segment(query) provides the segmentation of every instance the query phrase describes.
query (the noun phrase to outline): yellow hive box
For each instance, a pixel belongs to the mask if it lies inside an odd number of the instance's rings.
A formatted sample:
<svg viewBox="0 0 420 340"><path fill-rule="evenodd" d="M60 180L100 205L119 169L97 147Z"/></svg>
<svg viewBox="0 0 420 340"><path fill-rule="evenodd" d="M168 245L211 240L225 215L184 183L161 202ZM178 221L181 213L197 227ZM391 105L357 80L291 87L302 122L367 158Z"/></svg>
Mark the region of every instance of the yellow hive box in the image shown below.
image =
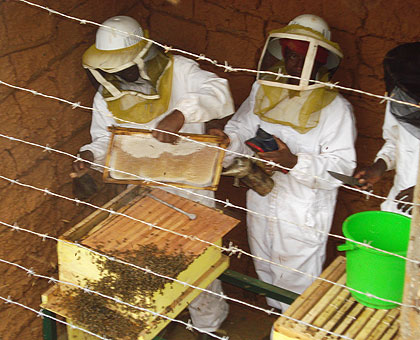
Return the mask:
<svg viewBox="0 0 420 340"><path fill-rule="evenodd" d="M101 256L79 247L75 243L97 250L104 254L121 253L138 245L156 244L159 249L165 249L167 254L181 252L194 256L194 260L178 275L177 279L195 286L205 288L229 266L228 257L222 255L219 248L196 240L196 238L215 244L221 245L221 238L236 225L240 222L216 210L159 189L147 189L135 187L127 190L105 205L104 209L116 211L129 217L98 210L72 228L61 237L58 246L59 277L61 281L74 283L81 286L86 286L86 280L97 281L108 274L99 269L96 263ZM148 303L152 303L154 312L175 318L201 291L177 282L165 283L163 290L146 299ZM63 289L56 285L42 295L42 307L52 311L70 320L67 312L61 302ZM139 334L138 339L152 339L170 320L156 320L156 315L147 316L147 329ZM96 337L69 327L68 332L71 339L95 339ZM194 213L198 217L193 220L149 196L149 192L155 197L189 213ZM173 231L158 230L138 221L139 220ZM139 311L135 317L145 320L145 313ZM177 235L177 233L192 236L184 237Z"/></svg>

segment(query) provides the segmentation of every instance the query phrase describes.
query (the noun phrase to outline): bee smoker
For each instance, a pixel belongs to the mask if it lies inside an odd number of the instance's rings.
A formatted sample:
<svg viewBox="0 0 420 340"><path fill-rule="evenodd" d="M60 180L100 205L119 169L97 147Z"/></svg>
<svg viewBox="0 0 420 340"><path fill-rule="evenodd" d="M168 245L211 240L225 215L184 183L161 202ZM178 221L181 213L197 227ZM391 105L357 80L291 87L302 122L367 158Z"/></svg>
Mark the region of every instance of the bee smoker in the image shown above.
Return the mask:
<svg viewBox="0 0 420 340"><path fill-rule="evenodd" d="M244 157L236 157L231 165L225 169L222 173L222 175L232 176L235 178L234 183L235 186L239 186L239 180L247 186L262 196L266 196L272 189L274 185L273 179L253 161L251 159Z"/></svg>

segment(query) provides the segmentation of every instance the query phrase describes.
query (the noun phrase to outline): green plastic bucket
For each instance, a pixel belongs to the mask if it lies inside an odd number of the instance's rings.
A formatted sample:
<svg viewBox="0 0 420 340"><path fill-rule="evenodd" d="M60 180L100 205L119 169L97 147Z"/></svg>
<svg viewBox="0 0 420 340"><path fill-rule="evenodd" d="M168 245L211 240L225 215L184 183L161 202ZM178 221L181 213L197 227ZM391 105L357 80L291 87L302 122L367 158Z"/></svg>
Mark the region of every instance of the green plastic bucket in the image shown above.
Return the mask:
<svg viewBox="0 0 420 340"><path fill-rule="evenodd" d="M402 302L405 272L405 260L358 244L347 240L345 244L338 246L338 250L346 252L347 286L362 292L368 293L381 298L398 302ZM411 218L395 213L379 211L367 211L351 215L343 222L343 233L346 238L356 241L369 244L376 248L406 257L408 247ZM397 304L376 299L357 292L351 291L352 296L363 305L373 308L382 309L389 309L397 306Z"/></svg>

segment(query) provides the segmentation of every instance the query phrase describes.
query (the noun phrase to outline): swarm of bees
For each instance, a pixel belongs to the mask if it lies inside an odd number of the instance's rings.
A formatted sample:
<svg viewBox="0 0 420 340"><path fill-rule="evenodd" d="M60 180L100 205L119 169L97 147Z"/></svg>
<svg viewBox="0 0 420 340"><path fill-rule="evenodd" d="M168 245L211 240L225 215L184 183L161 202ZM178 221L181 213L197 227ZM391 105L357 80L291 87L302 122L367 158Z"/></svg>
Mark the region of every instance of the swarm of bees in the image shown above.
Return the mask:
<svg viewBox="0 0 420 340"><path fill-rule="evenodd" d="M116 302L93 293L88 293L78 289L72 289L66 291L65 306L73 323L99 335L112 339L137 339L139 334L143 331L150 328L150 313ZM157 291L163 294L163 290L166 284L171 281L126 264L114 261L101 257L95 263L98 268L103 273L102 278L96 281L85 280L85 286L91 290L120 300L132 305L138 306L145 309L154 311L154 296ZM164 250L159 249L155 244L142 245L138 249L121 252L114 252L110 255L143 268L147 268L154 272L168 277L175 278L194 260L194 256L186 255L182 252L174 254L166 254Z"/></svg>

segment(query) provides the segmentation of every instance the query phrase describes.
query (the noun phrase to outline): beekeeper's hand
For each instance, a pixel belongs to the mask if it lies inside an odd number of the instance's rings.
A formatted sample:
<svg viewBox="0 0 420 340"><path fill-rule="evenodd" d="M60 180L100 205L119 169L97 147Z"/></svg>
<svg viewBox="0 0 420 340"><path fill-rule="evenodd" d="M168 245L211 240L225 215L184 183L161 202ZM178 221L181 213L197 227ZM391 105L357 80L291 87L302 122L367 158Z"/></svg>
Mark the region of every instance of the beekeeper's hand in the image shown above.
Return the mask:
<svg viewBox="0 0 420 340"><path fill-rule="evenodd" d="M222 138L222 140L221 144L226 144L227 147L230 143L230 139L227 134L225 134L223 130L218 128L211 128L207 130L207 133L210 135L218 136Z"/></svg>
<svg viewBox="0 0 420 340"><path fill-rule="evenodd" d="M375 163L368 167L360 170L355 173L354 177L358 179L361 185L360 189L364 190L368 190L372 189L373 185L379 181L382 177L385 172L387 167L385 161L382 159L378 159Z"/></svg>
<svg viewBox="0 0 420 340"><path fill-rule="evenodd" d="M161 120L155 128L163 131L158 131L154 130L152 133L152 136L161 142L174 144L178 140L178 136L163 132L166 131L177 134L184 124L185 118L181 111L175 109L174 111Z"/></svg>
<svg viewBox="0 0 420 340"><path fill-rule="evenodd" d="M74 178L75 177L79 177L88 171L91 166L91 164L85 161L93 162L94 160L94 156L92 152L88 150L86 150L81 152L80 151L79 158L82 160L78 160L74 161L72 165L73 171L70 175L70 177Z"/></svg>
<svg viewBox="0 0 420 340"><path fill-rule="evenodd" d="M407 202L413 202L414 192L414 186L411 187L403 190L402 189L394 199L402 201ZM403 212L408 212L411 216L411 212L412 204L398 203L397 208Z"/></svg>
<svg viewBox="0 0 420 340"><path fill-rule="evenodd" d="M297 156L293 154L285 143L278 138L274 136L278 146L278 150L265 152L260 152L256 154L263 159L268 161L272 161L282 166L290 169L294 167L297 163ZM267 172L274 171L282 171L283 173L287 173L287 170L277 166L270 165L265 162L264 168Z"/></svg>

